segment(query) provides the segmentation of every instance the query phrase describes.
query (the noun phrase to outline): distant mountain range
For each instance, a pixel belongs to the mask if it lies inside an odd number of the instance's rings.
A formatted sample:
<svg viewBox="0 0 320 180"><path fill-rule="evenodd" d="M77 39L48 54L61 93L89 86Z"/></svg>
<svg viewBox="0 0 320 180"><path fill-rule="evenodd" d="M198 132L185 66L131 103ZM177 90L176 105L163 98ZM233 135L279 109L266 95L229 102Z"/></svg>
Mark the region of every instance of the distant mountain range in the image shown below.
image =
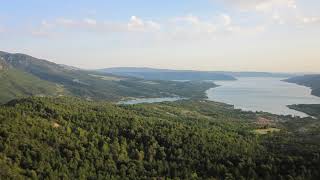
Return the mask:
<svg viewBox="0 0 320 180"><path fill-rule="evenodd" d="M235 80L234 76L227 75L223 73L211 72L200 71L178 70L159 69L147 68L136 68L138 67L130 68L124 68L118 67L120 68L110 68L98 70L98 71L115 74L116 75L129 76L146 79L149 80Z"/></svg>
<svg viewBox="0 0 320 180"><path fill-rule="evenodd" d="M285 78L289 77L294 76L293 74L283 73L279 73L257 72L239 72L217 71L204 71L182 70L158 69L151 68L129 67L118 67L112 68L101 69L97 71L111 73L116 75L129 76L147 79L152 80L234 80L238 77L281 77Z"/></svg>
<svg viewBox="0 0 320 180"><path fill-rule="evenodd" d="M77 68L53 63L46 60L35 58L31 56L23 54L14 54L0 51L0 103L6 102L15 98L29 96L76 96L88 99L116 101L124 98L137 97L155 97L174 96L174 95L187 97L204 96L204 91L208 88L213 87L214 83L202 82L182 82L160 81L147 81L143 79L132 77L119 76L103 72L81 70Z"/></svg>
<svg viewBox="0 0 320 180"><path fill-rule="evenodd" d="M231 76L238 77L267 77L284 78L293 77L297 75L296 73L278 73L262 72L236 72L224 71L219 73L223 73Z"/></svg>

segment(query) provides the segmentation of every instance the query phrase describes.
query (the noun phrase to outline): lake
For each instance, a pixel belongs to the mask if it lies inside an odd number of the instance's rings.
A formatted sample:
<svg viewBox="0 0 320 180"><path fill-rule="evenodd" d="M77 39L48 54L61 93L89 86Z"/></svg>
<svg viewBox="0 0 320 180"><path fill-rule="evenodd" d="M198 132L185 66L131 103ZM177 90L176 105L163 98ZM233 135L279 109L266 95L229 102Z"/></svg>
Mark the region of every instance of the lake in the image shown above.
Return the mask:
<svg viewBox="0 0 320 180"><path fill-rule="evenodd" d="M221 86L214 88L212 88L206 91L209 100L221 102L234 105L236 109L237 108L246 111L262 111L280 115L291 115L296 116L305 117L308 116L304 113L290 109L286 105L299 104L320 104L320 97L318 97L311 95L311 89L307 87L281 81L284 78L258 78L254 77L246 78L241 77L236 81L215 81L216 84Z"/></svg>

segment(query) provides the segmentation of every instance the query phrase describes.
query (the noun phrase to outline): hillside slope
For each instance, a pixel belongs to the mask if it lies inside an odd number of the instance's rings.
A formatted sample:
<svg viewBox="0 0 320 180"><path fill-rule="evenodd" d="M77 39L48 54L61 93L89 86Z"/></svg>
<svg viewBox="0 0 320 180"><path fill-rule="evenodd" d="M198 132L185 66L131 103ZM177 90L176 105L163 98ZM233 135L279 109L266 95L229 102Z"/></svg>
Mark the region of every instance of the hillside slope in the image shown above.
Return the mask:
<svg viewBox="0 0 320 180"><path fill-rule="evenodd" d="M39 94L46 95L59 94L76 96L89 99L115 101L125 98L136 97L155 97L174 96L176 95L186 97L204 97L204 91L215 85L213 83L205 82L181 82L159 81L148 81L137 78L127 77L92 71L86 71L70 67L63 65L59 65L45 60L39 59L23 54L15 54L3 52L0 52L0 56L2 64L6 64L7 72L14 71L18 76L11 76L7 74L5 78L0 79L0 84L12 84L12 82L25 82L19 86L10 86L0 92L0 96L3 97L1 102L5 102L15 97L32 95L37 94L30 91L36 88L41 87L51 89L47 91L40 91ZM9 89L12 91L20 91L20 93L10 94ZM52 92L53 87L59 87L58 91ZM24 91L19 90L20 86L24 88ZM29 87L33 87L29 92Z"/></svg>
<svg viewBox="0 0 320 180"><path fill-rule="evenodd" d="M312 94L318 96L320 96L320 74L318 75L308 75L293 77L286 80L288 82L294 83L305 86L310 87L312 90Z"/></svg>
<svg viewBox="0 0 320 180"><path fill-rule="evenodd" d="M57 96L67 94L64 89L64 88L56 84L45 81L38 78L37 77L27 73L11 68L12 69L7 69L3 71L0 71L0 84L1 82L0 91L0 102L6 102L13 99L18 97L33 96Z"/></svg>

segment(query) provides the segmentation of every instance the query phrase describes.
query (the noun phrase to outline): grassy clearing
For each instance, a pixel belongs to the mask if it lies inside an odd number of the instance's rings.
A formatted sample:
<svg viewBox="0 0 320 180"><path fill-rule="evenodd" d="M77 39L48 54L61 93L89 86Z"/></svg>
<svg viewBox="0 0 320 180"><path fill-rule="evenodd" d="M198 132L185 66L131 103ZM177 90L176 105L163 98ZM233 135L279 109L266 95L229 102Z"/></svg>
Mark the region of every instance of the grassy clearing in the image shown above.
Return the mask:
<svg viewBox="0 0 320 180"><path fill-rule="evenodd" d="M125 78L118 77L112 76L103 76L91 74L89 74L90 76L97 77L103 80L112 81L118 81L125 80Z"/></svg>
<svg viewBox="0 0 320 180"><path fill-rule="evenodd" d="M265 129L258 129L254 130L254 133L262 135L274 132L278 132L281 130L277 128L267 128Z"/></svg>

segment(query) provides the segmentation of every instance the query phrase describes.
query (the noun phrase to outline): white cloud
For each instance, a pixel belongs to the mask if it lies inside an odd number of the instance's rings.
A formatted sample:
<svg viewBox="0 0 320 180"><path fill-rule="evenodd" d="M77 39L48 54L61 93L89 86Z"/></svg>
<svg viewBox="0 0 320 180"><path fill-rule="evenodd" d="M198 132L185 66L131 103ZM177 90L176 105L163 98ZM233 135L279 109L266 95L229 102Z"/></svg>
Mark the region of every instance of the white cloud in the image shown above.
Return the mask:
<svg viewBox="0 0 320 180"><path fill-rule="evenodd" d="M229 14L223 13L218 15L214 18L208 20L204 20L199 17L192 15L185 16L173 18L170 22L173 22L173 27L169 27L173 39L184 40L212 40L221 37L232 35L240 36L245 35L245 36L249 35L254 35L263 32L267 29L265 25L258 25L254 24L250 25L242 25L236 22L234 22L232 17Z"/></svg>
<svg viewBox="0 0 320 180"><path fill-rule="evenodd" d="M153 21L147 21L147 24L151 29L156 30L160 30L161 29L161 25L160 24Z"/></svg>
<svg viewBox="0 0 320 180"><path fill-rule="evenodd" d="M113 22L107 21L105 22L90 18L84 18L79 20L64 18L55 19L50 21L44 19L40 24L40 26L32 31L32 35L45 37L55 34L63 33L65 30L78 32L87 31L94 33L112 33L117 32L126 33L130 32L145 33L151 33L153 38L157 39L157 37L165 37L165 36L176 39L195 39L210 40L222 35L224 36L228 34L246 34L262 32L267 27L260 25L255 25L255 24L243 26L227 13L222 13L212 18L204 19L193 15L189 15L172 18L167 21L162 21L161 24L152 20L145 20L136 16L131 16L128 22Z"/></svg>
<svg viewBox="0 0 320 180"><path fill-rule="evenodd" d="M274 12L272 16L272 19L276 24L285 25L293 27L297 27L297 25L300 27L304 26L302 25L313 24L320 24L320 16L307 16L303 13L300 11L294 11L290 13L288 12Z"/></svg>
<svg viewBox="0 0 320 180"><path fill-rule="evenodd" d="M255 9L259 11L266 11L274 9L283 8L296 9L297 7L297 6L294 0L263 0L265 1L260 1L255 5Z"/></svg>
<svg viewBox="0 0 320 180"><path fill-rule="evenodd" d="M176 23L175 25L188 30L193 31L200 33L202 32L205 33L212 33L216 31L216 26L214 22L206 21L200 19L199 17L191 15L186 15L188 16L177 17L172 19L172 22ZM187 26L189 27L186 27Z"/></svg>
<svg viewBox="0 0 320 180"><path fill-rule="evenodd" d="M44 28L50 28L54 27L54 24L52 23L47 22L49 21L43 20L41 23L41 27Z"/></svg>
<svg viewBox="0 0 320 180"><path fill-rule="evenodd" d="M226 27L227 26L231 25L232 21L230 16L226 14L221 14L221 19L222 17L223 23Z"/></svg>
<svg viewBox="0 0 320 180"><path fill-rule="evenodd" d="M244 35L253 35L255 34L264 32L266 29L267 28L263 25L257 25L255 26L246 27L236 26L231 26L227 28L226 29L226 30L235 34Z"/></svg>
<svg viewBox="0 0 320 180"><path fill-rule="evenodd" d="M274 13L272 16L273 21L277 24L278 24L282 25L286 23L285 22L284 18L279 15L279 13Z"/></svg>
<svg viewBox="0 0 320 180"><path fill-rule="evenodd" d="M61 18L60 18L56 20L56 23L60 25L69 26L73 26L79 24L77 22L71 19Z"/></svg>
<svg viewBox="0 0 320 180"><path fill-rule="evenodd" d="M187 22L187 23L195 25L200 24L200 21L198 17L191 15L186 15L188 16L177 17L172 19L173 22Z"/></svg>
<svg viewBox="0 0 320 180"><path fill-rule="evenodd" d="M298 7L297 6L295 0L215 0L218 1L233 5L233 6L241 9L242 10L249 10L264 11L268 11L273 9L284 8L290 8L294 9Z"/></svg>
<svg viewBox="0 0 320 180"><path fill-rule="evenodd" d="M130 20L127 25L129 31L143 31L141 32L151 31L160 30L161 27L160 24L157 23L153 21L145 21L135 16L132 16L130 19Z"/></svg>
<svg viewBox="0 0 320 180"><path fill-rule="evenodd" d="M31 29L31 33L33 36L40 37L50 37L54 35L55 33L51 30L54 29L56 25L53 23L51 23L46 20L42 20L39 27L35 28L32 31Z"/></svg>
<svg viewBox="0 0 320 180"><path fill-rule="evenodd" d="M320 18L318 17L304 17L302 20L302 22L307 24L320 22Z"/></svg>
<svg viewBox="0 0 320 180"><path fill-rule="evenodd" d="M32 34L36 36L50 36L51 32L60 29L66 29L79 32L84 31L89 31L101 33L112 32L153 32L161 30L161 25L154 21L148 20L150 21L145 21L133 15L128 22L115 22L107 21L105 22L90 18L85 18L81 20L72 19L64 18L60 18L49 21L47 20L43 20L38 27L31 31Z"/></svg>
<svg viewBox="0 0 320 180"><path fill-rule="evenodd" d="M300 22L301 22L305 24L309 24L320 23L320 17L301 17L299 18Z"/></svg>
<svg viewBox="0 0 320 180"><path fill-rule="evenodd" d="M143 33L149 33L148 37L160 38L187 39L191 39L208 40L231 35L242 36L253 35L264 32L268 29L272 28L276 25L296 26L300 26L307 24L313 24L320 23L320 18L316 16L307 17L303 16L299 16L293 12L287 13L280 11L273 11L269 13L257 13L256 17L252 18L252 16L244 19L238 18L236 14L231 16L230 14L224 12L213 17L205 19L194 15L189 15L172 18L166 21L156 22L152 20L145 20L136 16L131 16L128 21L121 21L117 22L105 21L105 22L90 18L84 18L79 20L64 18L54 19L50 21L44 20L40 23L39 27L32 30L32 35L45 37L52 36L52 34L59 34L64 32L63 30L78 32L86 31L94 33L113 33L117 32L124 33L132 32ZM265 0L262 2L269 2L272 0ZM279 0L284 2L286 0Z"/></svg>
<svg viewBox="0 0 320 180"><path fill-rule="evenodd" d="M218 2L218 1L237 8L242 11L237 13L248 13L248 16L253 17L259 18L259 21L270 26L275 25L284 25L293 27L297 27L297 26L301 27L308 24L320 24L320 15L312 16L307 16L308 12L304 8L297 5L297 0L212 0ZM229 20L228 16L223 16L222 14L222 19L224 19L225 24L228 24Z"/></svg>
<svg viewBox="0 0 320 180"><path fill-rule="evenodd" d="M128 24L128 29L131 30L144 30L145 25L143 21L137 17L136 16L132 16L129 23Z"/></svg>
<svg viewBox="0 0 320 180"><path fill-rule="evenodd" d="M86 18L83 20L86 25L93 26L97 25L97 21L94 19Z"/></svg>

